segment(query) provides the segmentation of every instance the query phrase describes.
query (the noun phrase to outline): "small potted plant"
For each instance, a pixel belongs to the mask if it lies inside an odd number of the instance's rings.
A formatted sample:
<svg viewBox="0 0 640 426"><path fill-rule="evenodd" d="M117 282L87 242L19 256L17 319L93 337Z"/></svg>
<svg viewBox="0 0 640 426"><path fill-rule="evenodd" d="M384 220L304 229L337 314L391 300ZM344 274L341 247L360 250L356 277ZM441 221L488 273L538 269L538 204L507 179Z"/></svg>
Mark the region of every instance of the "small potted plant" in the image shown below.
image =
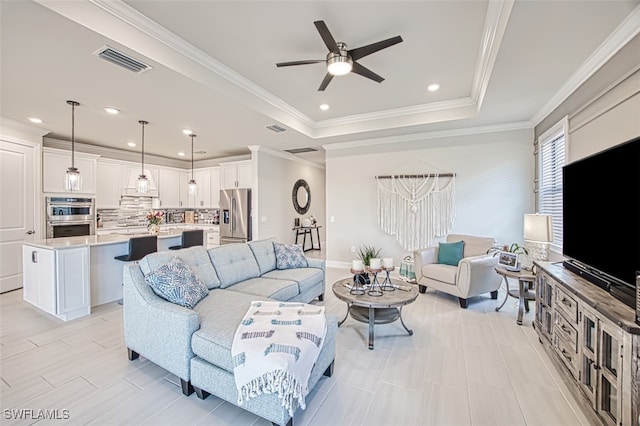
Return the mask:
<svg viewBox="0 0 640 426"><path fill-rule="evenodd" d="M357 253L359 257L362 261L365 267L369 267L370 263L370 259L379 257L380 250L372 246L363 245L358 249ZM369 284L370 282L369 275L366 271L360 275L365 284Z"/></svg>

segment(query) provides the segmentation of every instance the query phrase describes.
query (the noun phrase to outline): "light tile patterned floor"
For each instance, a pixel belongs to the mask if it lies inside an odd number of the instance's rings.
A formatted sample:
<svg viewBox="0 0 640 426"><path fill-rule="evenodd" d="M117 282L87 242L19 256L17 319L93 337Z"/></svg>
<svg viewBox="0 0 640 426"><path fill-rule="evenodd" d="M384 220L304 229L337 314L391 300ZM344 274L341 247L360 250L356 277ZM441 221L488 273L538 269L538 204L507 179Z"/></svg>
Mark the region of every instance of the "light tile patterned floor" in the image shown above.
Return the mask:
<svg viewBox="0 0 640 426"><path fill-rule="evenodd" d="M585 425L590 424L540 344L531 324L533 311L526 315L523 326L516 325L516 299L509 300L501 312L494 312L498 302L486 296L472 299L467 310L460 309L456 298L430 290L402 311L406 325L414 330L414 336L408 336L399 323L376 326L375 351L367 350L368 326L349 318L338 331L335 372L332 378L323 378L307 398L307 409L296 414L294 425L325 425ZM203 402L194 395L184 398L175 377L141 357L132 363L127 360L122 331L122 307L114 303L97 307L90 317L65 323L43 313L22 301L21 290L0 295L0 407L3 411L2 424L34 424L34 420L17 421L6 418L6 409L47 409L68 410L69 419L56 424L129 425L269 425L267 421L212 396ZM342 318L347 307L328 291L324 302L328 312ZM347 275L343 270L328 268L327 289L335 280Z"/></svg>

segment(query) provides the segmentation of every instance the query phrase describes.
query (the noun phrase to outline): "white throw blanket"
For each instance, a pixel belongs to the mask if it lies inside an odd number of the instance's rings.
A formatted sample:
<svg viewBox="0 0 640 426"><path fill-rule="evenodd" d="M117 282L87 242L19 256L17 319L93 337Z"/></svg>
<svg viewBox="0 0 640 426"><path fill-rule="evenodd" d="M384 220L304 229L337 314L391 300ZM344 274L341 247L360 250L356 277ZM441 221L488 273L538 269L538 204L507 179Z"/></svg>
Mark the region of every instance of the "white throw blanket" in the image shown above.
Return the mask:
<svg viewBox="0 0 640 426"><path fill-rule="evenodd" d="M326 320L323 307L301 303L291 303L271 301L253 301L235 334L231 351L233 357L235 382L238 390L238 404L262 394L277 393L282 404L292 418L296 401L301 408L306 409L305 398L309 391L308 382L311 371L320 353L326 334Z"/></svg>

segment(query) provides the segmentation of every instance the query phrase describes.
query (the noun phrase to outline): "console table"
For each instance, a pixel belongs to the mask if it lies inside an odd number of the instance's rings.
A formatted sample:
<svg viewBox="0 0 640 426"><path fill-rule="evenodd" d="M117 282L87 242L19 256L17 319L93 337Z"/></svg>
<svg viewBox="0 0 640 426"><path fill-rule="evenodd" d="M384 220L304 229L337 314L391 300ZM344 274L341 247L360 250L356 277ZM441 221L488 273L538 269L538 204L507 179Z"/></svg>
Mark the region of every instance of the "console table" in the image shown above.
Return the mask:
<svg viewBox="0 0 640 426"><path fill-rule="evenodd" d="M323 226L319 225L316 225L308 227L298 226L291 228L296 232L295 240L295 244L298 244L298 239L301 234L303 237L303 244L302 242L303 251L316 250L321 250L321 245L320 240L319 229ZM305 249L306 243L306 237L308 233L310 240L310 247ZM315 228L317 240L317 248L314 243L313 231Z"/></svg>
<svg viewBox="0 0 640 426"><path fill-rule="evenodd" d="M540 340L565 377L570 389L575 393L577 398L586 407L604 424L614 426L636 426L640 415L640 326L636 324L634 310L616 299L606 291L564 268L561 263L535 262L537 268L536 279L536 308L534 326Z"/></svg>

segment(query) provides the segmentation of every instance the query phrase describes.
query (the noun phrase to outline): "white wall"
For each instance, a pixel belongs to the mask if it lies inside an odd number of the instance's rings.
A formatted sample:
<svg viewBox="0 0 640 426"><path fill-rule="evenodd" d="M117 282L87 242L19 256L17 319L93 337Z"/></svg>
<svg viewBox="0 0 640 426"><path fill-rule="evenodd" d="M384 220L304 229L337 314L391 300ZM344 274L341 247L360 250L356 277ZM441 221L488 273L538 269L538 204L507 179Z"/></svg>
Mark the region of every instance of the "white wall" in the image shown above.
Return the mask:
<svg viewBox="0 0 640 426"><path fill-rule="evenodd" d="M407 255L393 237L384 233L377 224L376 203L376 175L437 172L456 172L456 216L452 232L492 236L500 243L522 242L522 230L523 214L533 212L533 129L525 129L427 140L392 145L332 150L327 153L326 173L327 177L327 260L333 262L347 262L356 257L350 251L351 246L372 245L382 249L381 256L393 257L396 265ZM333 215L335 223L329 222Z"/></svg>
<svg viewBox="0 0 640 426"><path fill-rule="evenodd" d="M257 214L257 232L254 232L253 239L259 239L274 237L280 242L293 243L296 235L292 230L294 223L294 218L315 215L319 225L323 225L320 231L321 242L324 242L325 209L325 171L323 166L315 164L289 156L261 148L252 155L257 161L257 208L254 208L254 214ZM304 215L299 215L293 207L292 198L293 186L298 179L305 179L310 187L311 199L309 211Z"/></svg>

